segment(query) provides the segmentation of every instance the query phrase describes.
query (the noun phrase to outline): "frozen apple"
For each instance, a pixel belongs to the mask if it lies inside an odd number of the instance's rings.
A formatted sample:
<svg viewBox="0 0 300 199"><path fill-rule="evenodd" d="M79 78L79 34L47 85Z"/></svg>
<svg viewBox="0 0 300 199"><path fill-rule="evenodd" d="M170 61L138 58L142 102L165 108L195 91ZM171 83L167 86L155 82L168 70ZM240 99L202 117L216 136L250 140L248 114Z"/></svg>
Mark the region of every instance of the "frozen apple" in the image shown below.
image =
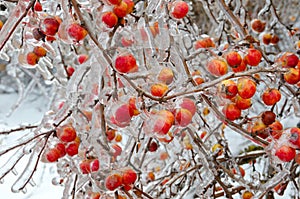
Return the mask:
<svg viewBox="0 0 300 199"><path fill-rule="evenodd" d="M59 153L58 149L54 148L52 149L51 149L47 152L46 153L46 158L49 162L53 162L57 161L60 157L60 151Z"/></svg>
<svg viewBox="0 0 300 199"><path fill-rule="evenodd" d="M127 7L128 7L126 3L123 1L122 0L119 4L114 6L113 11L116 15L117 17L121 18L126 16L127 14Z"/></svg>
<svg viewBox="0 0 300 199"><path fill-rule="evenodd" d="M57 137L63 142L71 142L75 140L77 135L76 132L76 131L73 126L69 125L64 125L66 126L61 127L56 130Z"/></svg>
<svg viewBox="0 0 300 199"><path fill-rule="evenodd" d="M268 129L271 135L274 139L279 139L281 137L283 130L282 132L283 128L283 126L278 120L274 122L268 126Z"/></svg>
<svg viewBox="0 0 300 199"><path fill-rule="evenodd" d="M296 127L294 127L290 129L290 133L289 142L296 146L299 150L300 148L300 129Z"/></svg>
<svg viewBox="0 0 300 199"><path fill-rule="evenodd" d="M267 45L269 45L271 41L272 37L272 34L268 33L264 33L266 34L263 34L262 39L263 43Z"/></svg>
<svg viewBox="0 0 300 199"><path fill-rule="evenodd" d="M294 159L294 158L296 154L296 153L295 149L289 146L285 145L282 146L276 150L275 155L276 156L282 161L284 162L288 162Z"/></svg>
<svg viewBox="0 0 300 199"><path fill-rule="evenodd" d="M293 67L297 66L299 60L298 56L293 53L287 52L285 53L281 56L280 56L276 62L280 64L283 68L295 68Z"/></svg>
<svg viewBox="0 0 300 199"><path fill-rule="evenodd" d="M223 98L231 99L231 98L235 97L238 92L237 85L233 80L224 80L219 84L218 89L218 91Z"/></svg>
<svg viewBox="0 0 300 199"><path fill-rule="evenodd" d="M242 98L247 99L251 98L254 95L256 91L256 83L250 79L248 78L239 78L237 84L238 93Z"/></svg>
<svg viewBox="0 0 300 199"><path fill-rule="evenodd" d="M151 94L154 96L158 97L162 97L168 90L168 86L166 84L162 83L156 83L152 85L150 89L151 90Z"/></svg>
<svg viewBox="0 0 300 199"><path fill-rule="evenodd" d="M242 72L246 70L247 69L247 65L245 61L243 60L245 59L243 59L240 65L235 66L231 67L232 71L236 73L238 72Z"/></svg>
<svg viewBox="0 0 300 199"><path fill-rule="evenodd" d="M139 69L138 68L135 57L131 54L127 54L125 55L121 55L117 56L116 60L115 61L115 66L116 70L122 73L130 73L135 72Z"/></svg>
<svg viewBox="0 0 300 199"><path fill-rule="evenodd" d="M172 4L171 13L172 17L177 18L175 19L180 19L184 18L187 14L189 10L188 4L186 2L179 0L181 1L176 1Z"/></svg>
<svg viewBox="0 0 300 199"><path fill-rule="evenodd" d="M137 179L137 174L134 170L130 168L125 168L127 169L122 170L122 183L125 185L129 185L134 184Z"/></svg>
<svg viewBox="0 0 300 199"><path fill-rule="evenodd" d="M262 122L266 125L269 125L273 123L274 121L275 123L276 115L274 112L270 111L264 111L261 115Z"/></svg>
<svg viewBox="0 0 300 199"><path fill-rule="evenodd" d="M287 83L292 84L297 84L300 80L300 69L296 68L290 68L289 67L288 72L284 73L284 79Z"/></svg>
<svg viewBox="0 0 300 199"><path fill-rule="evenodd" d="M74 23L70 25L69 26L67 30L68 33L70 37L74 39L74 40L78 42L79 41L83 40L86 36L88 34L87 30L80 25L76 23Z"/></svg>
<svg viewBox="0 0 300 199"><path fill-rule="evenodd" d="M109 12L105 12L102 16L102 19L103 23L107 25L108 28L111 28L117 25L118 21L118 17L117 16L114 12L108 11Z"/></svg>
<svg viewBox="0 0 300 199"><path fill-rule="evenodd" d="M253 66L258 66L262 58L262 55L260 51L256 49L251 48L247 50L249 51L248 52L244 59L245 59L245 61L248 65Z"/></svg>
<svg viewBox="0 0 300 199"><path fill-rule="evenodd" d="M191 112L187 109L184 108L180 108L176 110L175 118L176 122L179 126L184 127L191 123L193 116Z"/></svg>
<svg viewBox="0 0 300 199"><path fill-rule="evenodd" d="M267 89L267 90L263 92L262 97L263 102L267 105L270 106L274 105L276 103L281 100L281 95L280 91L274 88L270 89Z"/></svg>
<svg viewBox="0 0 300 199"><path fill-rule="evenodd" d="M158 75L157 79L163 83L167 84L167 85L171 83L172 83L174 76L172 69L165 67L166 68L162 68Z"/></svg>
<svg viewBox="0 0 300 199"><path fill-rule="evenodd" d="M46 35L50 36L54 36L57 32L59 28L60 24L58 20L56 18L52 17L47 17L49 18L45 18L42 23L42 32Z"/></svg>
<svg viewBox="0 0 300 199"><path fill-rule="evenodd" d="M195 104L194 100L193 100L189 98L183 98L182 101L179 106L182 108L189 110L193 116L196 112L197 108Z"/></svg>
<svg viewBox="0 0 300 199"><path fill-rule="evenodd" d="M116 5L120 4L122 0L107 0L110 4L115 5Z"/></svg>
<svg viewBox="0 0 300 199"><path fill-rule="evenodd" d="M232 67L236 67L240 65L242 61L242 59L241 55L237 52L236 51L232 51L226 54L226 60L229 66Z"/></svg>
<svg viewBox="0 0 300 199"><path fill-rule="evenodd" d="M116 109L114 116L114 119L117 125L121 127L127 126L130 122L133 115L134 115L134 111L132 110L128 104L124 104L120 106Z"/></svg>
<svg viewBox="0 0 300 199"><path fill-rule="evenodd" d="M220 76L225 75L228 71L228 67L226 61L218 58L214 58L207 62L206 66L208 71L213 75L216 76Z"/></svg>
<svg viewBox="0 0 300 199"><path fill-rule="evenodd" d="M266 23L258 19L255 19L251 21L251 28L255 31L259 33L264 31Z"/></svg>
<svg viewBox="0 0 300 199"><path fill-rule="evenodd" d="M123 0L123 3L124 1L127 5L127 12L126 10L127 14L128 14L132 13L134 8L134 4L135 5L133 0Z"/></svg>
<svg viewBox="0 0 300 199"><path fill-rule="evenodd" d="M233 103L228 103L230 104L225 105L222 110L223 113L226 118L232 121L237 119L240 118L241 114L241 110Z"/></svg>
<svg viewBox="0 0 300 199"><path fill-rule="evenodd" d="M33 51L38 57L42 57L46 56L47 52L46 49L40 46L36 46L33 50Z"/></svg>
<svg viewBox="0 0 300 199"><path fill-rule="evenodd" d="M244 110L250 108L252 106L252 102L250 98L249 99L245 99L238 95L234 98L234 102L239 109Z"/></svg>
<svg viewBox="0 0 300 199"><path fill-rule="evenodd" d="M207 37L208 38L204 38L199 40L195 42L194 46L195 50L199 49L200 48L206 48L215 47L215 44L211 38Z"/></svg>
<svg viewBox="0 0 300 199"><path fill-rule="evenodd" d="M39 57L33 52L29 52L26 57L27 61L27 62L29 65L33 65L37 64L37 63L39 59Z"/></svg>
<svg viewBox="0 0 300 199"><path fill-rule="evenodd" d="M122 178L121 174L117 173L113 173L113 174L108 175L106 179L105 180L105 186L108 190L113 191L122 185Z"/></svg>

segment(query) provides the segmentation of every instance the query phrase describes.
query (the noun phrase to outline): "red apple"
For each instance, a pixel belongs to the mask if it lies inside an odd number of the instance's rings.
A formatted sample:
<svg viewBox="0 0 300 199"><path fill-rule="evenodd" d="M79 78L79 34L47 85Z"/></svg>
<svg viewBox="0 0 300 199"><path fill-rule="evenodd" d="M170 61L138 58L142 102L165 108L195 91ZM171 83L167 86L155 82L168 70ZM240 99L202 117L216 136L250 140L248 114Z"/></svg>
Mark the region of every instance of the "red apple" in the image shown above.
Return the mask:
<svg viewBox="0 0 300 199"><path fill-rule="evenodd" d="M240 54L239 53L235 51L232 51L226 54L226 60L229 66L231 67L235 67L239 66L242 62L242 58Z"/></svg>
<svg viewBox="0 0 300 199"><path fill-rule="evenodd" d="M131 54L127 54L125 55L121 55L117 56L116 60L115 61L115 66L116 70L122 73L129 73L136 72L138 70L138 66L137 66L135 57Z"/></svg>
<svg viewBox="0 0 300 199"><path fill-rule="evenodd" d="M256 83L250 79L246 78L239 78L237 84L238 93L242 98L247 99L251 98L255 94L256 90Z"/></svg>
<svg viewBox="0 0 300 199"><path fill-rule="evenodd" d="M80 25L76 23L74 23L68 26L67 31L70 37L74 39L74 40L78 42L79 41L83 40L86 36L88 34L87 30Z"/></svg>
<svg viewBox="0 0 300 199"><path fill-rule="evenodd" d="M252 66L256 66L259 65L260 61L261 61L262 55L260 51L256 49L251 48L247 50L249 51L248 52L244 59L245 59L245 61L248 65Z"/></svg>
<svg viewBox="0 0 300 199"><path fill-rule="evenodd" d="M230 80L224 80L220 83L218 87L218 91L224 99L225 98L230 99L234 97L235 97L238 92L237 86L235 82L234 81L229 79Z"/></svg>
<svg viewBox="0 0 300 199"><path fill-rule="evenodd" d="M296 154L295 149L289 146L284 145L282 146L276 150L275 154L280 160L284 162L288 162L294 159L294 158Z"/></svg>
<svg viewBox="0 0 300 199"><path fill-rule="evenodd" d="M270 106L274 105L276 103L281 100L281 95L280 91L274 88L270 89L267 89L267 90L263 92L262 97L263 102L267 105Z"/></svg>
<svg viewBox="0 0 300 199"><path fill-rule="evenodd" d="M228 103L230 104L225 105L222 110L223 113L226 118L232 121L237 119L240 118L241 114L241 110L233 103Z"/></svg>
<svg viewBox="0 0 300 199"><path fill-rule="evenodd" d="M171 12L170 12L173 18L174 17L176 19L180 19L184 18L187 14L189 10L188 4L186 2L179 0L181 1L177 1L173 2Z"/></svg>
<svg viewBox="0 0 300 199"><path fill-rule="evenodd" d="M216 59L211 59L211 60L207 62L206 66L208 71L213 75L216 76L220 76L225 75L228 71L228 67L226 61L225 61L221 59L218 59L214 58Z"/></svg>

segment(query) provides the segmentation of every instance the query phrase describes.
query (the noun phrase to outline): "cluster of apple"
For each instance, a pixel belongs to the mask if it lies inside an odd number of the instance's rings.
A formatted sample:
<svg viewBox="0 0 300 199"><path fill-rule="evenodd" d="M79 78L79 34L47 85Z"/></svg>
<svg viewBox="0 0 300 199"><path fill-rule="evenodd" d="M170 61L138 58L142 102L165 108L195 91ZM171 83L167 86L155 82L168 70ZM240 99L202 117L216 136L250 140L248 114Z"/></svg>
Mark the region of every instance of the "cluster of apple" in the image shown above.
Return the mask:
<svg viewBox="0 0 300 199"><path fill-rule="evenodd" d="M107 2L108 4L113 6L112 11L108 11L102 14L102 21L108 28L112 28L116 26L118 23L119 19L122 19L127 15L131 13L132 13L134 6L134 2L131 0L107 0Z"/></svg>
<svg viewBox="0 0 300 199"><path fill-rule="evenodd" d="M278 54L278 58L276 61L277 64L283 68L286 68L288 71L284 73L284 75L283 76L285 81L289 84L297 84L300 80L300 62L298 57L296 54L289 52L285 52L279 55Z"/></svg>
<svg viewBox="0 0 300 199"><path fill-rule="evenodd" d="M91 159L86 159L81 161L79 165L79 167L80 169L83 174L87 174L98 171L100 167L99 160L96 158L89 158Z"/></svg>
<svg viewBox="0 0 300 199"><path fill-rule="evenodd" d="M55 36L59 31L62 21L59 17L55 16L55 17L48 16L42 20L40 27L32 29L32 37L38 41L42 40L45 41L45 39L50 42L56 40ZM73 41L78 42L84 39L88 33L87 30L77 23L73 23L69 25L68 26L66 30L68 35ZM29 52L27 55L27 63L30 65L36 65L40 57L46 56L46 50L42 47L37 47L35 48L34 48L33 52Z"/></svg>
<svg viewBox="0 0 300 199"><path fill-rule="evenodd" d="M272 44L275 45L279 42L279 38L276 34L268 33L263 33L262 36L262 42L266 45ZM262 33L265 29L266 25L266 22L263 21L258 19L253 19L251 22L251 26L252 30L253 30L258 33Z"/></svg>
<svg viewBox="0 0 300 199"><path fill-rule="evenodd" d="M41 57L42 57L46 56L47 52L46 49L40 46L36 46L33 50L33 51L28 53L26 58L29 65L33 65L37 64L37 63Z"/></svg>
<svg viewBox="0 0 300 199"><path fill-rule="evenodd" d="M165 110L153 111L150 116L149 125L154 126L151 128L151 133L153 133L158 137L162 137L168 134L170 129L173 125L177 125L181 127L185 127L190 124L197 109L195 102L191 99L186 97L178 101L179 106L178 108L168 111L170 110ZM144 128L148 128L147 124Z"/></svg>
<svg viewBox="0 0 300 199"><path fill-rule="evenodd" d="M59 140L59 142L52 148L46 151L45 156L48 162L55 162L60 158L64 157L66 154L70 156L74 156L74 155L78 154L78 150L80 143L80 139L77 135L76 131L72 125L71 124L67 124L56 129L56 135Z"/></svg>
<svg viewBox="0 0 300 199"><path fill-rule="evenodd" d="M115 108L115 109L113 112L113 114L110 119L112 123L113 124L117 125L119 127L125 127L129 125L131 121L132 117L137 115L140 113L137 108L136 105L136 99L134 98L130 98L127 103L124 103Z"/></svg>
<svg viewBox="0 0 300 199"><path fill-rule="evenodd" d="M127 191L131 190L133 185L137 179L137 173L131 168L125 168L118 171L115 171L111 173L106 177L105 182L105 186L107 190L113 191L121 187L125 190Z"/></svg>

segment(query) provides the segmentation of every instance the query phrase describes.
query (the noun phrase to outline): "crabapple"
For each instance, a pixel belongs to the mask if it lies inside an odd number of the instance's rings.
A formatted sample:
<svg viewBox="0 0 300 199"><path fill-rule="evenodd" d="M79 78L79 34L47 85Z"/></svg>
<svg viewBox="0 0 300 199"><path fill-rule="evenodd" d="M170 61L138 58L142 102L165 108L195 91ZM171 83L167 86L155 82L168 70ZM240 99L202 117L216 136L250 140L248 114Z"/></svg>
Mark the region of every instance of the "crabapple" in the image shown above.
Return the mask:
<svg viewBox="0 0 300 199"><path fill-rule="evenodd" d="M116 109L114 116L114 120L118 126L123 127L128 125L131 120L132 116L134 115L134 111L132 110L128 104L124 104L120 106Z"/></svg>
<svg viewBox="0 0 300 199"><path fill-rule="evenodd" d="M253 193L249 191L245 191L244 193L243 191L242 198L243 199L252 199L254 195L253 194Z"/></svg>
<svg viewBox="0 0 300 199"><path fill-rule="evenodd" d="M274 45L278 43L280 39L279 38L277 35L272 35L271 42L271 44L275 44Z"/></svg>
<svg viewBox="0 0 300 199"><path fill-rule="evenodd" d="M168 86L166 84L162 83L156 83L152 85L151 88L151 94L154 96L158 97L162 97L168 90Z"/></svg>
<svg viewBox="0 0 300 199"><path fill-rule="evenodd" d="M281 100L281 95L280 91L274 88L270 88L272 89L267 89L267 90L263 92L262 97L263 102L267 105L270 106L274 105L276 103Z"/></svg>
<svg viewBox="0 0 300 199"><path fill-rule="evenodd" d="M83 40L86 36L88 34L87 30L80 25L76 23L74 23L70 25L69 26L67 29L68 35L76 41L78 42L79 41Z"/></svg>
<svg viewBox="0 0 300 199"><path fill-rule="evenodd" d="M180 19L184 18L187 14L189 10L188 4L186 2L179 0L181 1L175 1L172 5L171 13L172 17L174 17L176 19Z"/></svg>
<svg viewBox="0 0 300 199"><path fill-rule="evenodd" d="M132 97L131 97L128 102L129 106L129 107L133 112L133 116L139 115L140 113L136 106L136 98Z"/></svg>
<svg viewBox="0 0 300 199"><path fill-rule="evenodd" d="M82 64L87 61L88 57L88 55L84 54L82 54L78 56L77 59L79 64Z"/></svg>
<svg viewBox="0 0 300 199"><path fill-rule="evenodd" d="M242 61L242 59L241 55L237 52L236 51L232 51L226 54L226 60L229 66L232 67L236 67L240 65Z"/></svg>
<svg viewBox="0 0 300 199"><path fill-rule="evenodd" d="M295 68L293 67L297 66L299 60L298 56L293 53L289 52L287 52L283 54L277 61L279 63L280 63L283 68Z"/></svg>
<svg viewBox="0 0 300 199"><path fill-rule="evenodd" d="M113 156L116 157L120 155L121 155L122 151L122 149L118 144L114 144L113 146L112 144L112 147L114 150Z"/></svg>
<svg viewBox="0 0 300 199"><path fill-rule="evenodd" d="M68 77L71 77L75 71L74 67L70 66L68 66L66 70Z"/></svg>
<svg viewBox="0 0 300 199"><path fill-rule="evenodd" d="M294 127L290 129L290 133L289 142L296 146L300 149L300 129L296 127Z"/></svg>
<svg viewBox="0 0 300 199"><path fill-rule="evenodd" d="M175 119L178 125L182 127L184 127L191 123L193 116L191 112L187 109L183 108L180 108L176 110Z"/></svg>
<svg viewBox="0 0 300 199"><path fill-rule="evenodd" d="M44 39L45 38L45 34L38 28L34 28L32 31L33 38L39 41L40 40Z"/></svg>
<svg viewBox="0 0 300 199"><path fill-rule="evenodd" d="M278 139L280 138L282 134L283 126L280 122L276 120L276 121L269 125L268 128L271 135L274 139Z"/></svg>
<svg viewBox="0 0 300 199"><path fill-rule="evenodd" d="M115 61L115 66L116 70L122 73L127 73L136 72L138 70L138 66L137 66L135 57L131 54L126 54L128 55L121 55L117 56L116 60Z"/></svg>
<svg viewBox="0 0 300 199"><path fill-rule="evenodd" d="M196 112L197 108L194 101L192 99L188 98L183 98L182 101L179 106L182 108L189 110L193 116Z"/></svg>
<svg viewBox="0 0 300 199"><path fill-rule="evenodd" d="M244 171L243 167L239 166L239 170L242 177L246 176L245 175L245 169ZM237 172L235 168L233 168L232 171L233 174L237 174Z"/></svg>
<svg viewBox="0 0 300 199"><path fill-rule="evenodd" d="M255 94L256 90L256 83L250 79L248 78L239 78L237 82L237 87L239 96L240 96L245 99L249 99L250 98Z"/></svg>
<svg viewBox="0 0 300 199"><path fill-rule="evenodd" d="M238 92L237 86L235 82L234 81L229 79L230 80L224 80L219 84L218 88L218 92L220 92L220 93L223 98L230 99L234 97L235 97Z"/></svg>
<svg viewBox="0 0 300 199"><path fill-rule="evenodd" d="M128 7L126 3L123 1L122 0L119 4L114 6L113 11L117 17L121 18L126 16L127 14L127 7Z"/></svg>
<svg viewBox="0 0 300 199"><path fill-rule="evenodd" d="M29 52L26 57L27 62L29 65L33 65L37 64L37 63L39 59L39 57L33 52Z"/></svg>
<svg viewBox="0 0 300 199"><path fill-rule="evenodd" d="M110 4L115 5L116 5L120 4L122 0L107 0Z"/></svg>
<svg viewBox="0 0 300 199"><path fill-rule="evenodd" d="M34 11L37 11L38 12L43 10L42 6L40 2L36 1L35 5L34 6Z"/></svg>
<svg viewBox="0 0 300 199"><path fill-rule="evenodd" d="M45 18L42 23L42 31L45 35L50 36L54 36L57 32L59 28L60 24L58 20L56 18L52 17L47 17L49 18Z"/></svg>
<svg viewBox="0 0 300 199"><path fill-rule="evenodd" d="M135 5L133 0L123 0L123 3L124 1L127 5L127 9L126 13L129 14L133 12L134 6Z"/></svg>
<svg viewBox="0 0 300 199"><path fill-rule="evenodd" d="M172 127L173 123L172 121L171 121L167 118L163 116L159 115L157 115L154 121L153 126L153 131L159 134L164 135L168 133L170 128ZM174 119L174 116L173 117Z"/></svg>
<svg viewBox="0 0 300 199"><path fill-rule="evenodd" d="M106 179L105 180L105 186L108 190L113 191L122 185L123 181L122 183L122 178L121 174L117 173L113 173L113 174L108 175Z"/></svg>
<svg viewBox="0 0 300 199"><path fill-rule="evenodd" d="M260 51L256 49L251 48L247 50L249 51L248 52L244 59L245 59L245 61L248 65L252 66L256 66L259 65L260 61L261 61L262 55Z"/></svg>
<svg viewBox="0 0 300 199"><path fill-rule="evenodd" d="M155 152L157 150L158 146L158 144L154 141L153 141L149 143L148 148L147 146L148 151L153 152Z"/></svg>
<svg viewBox="0 0 300 199"><path fill-rule="evenodd" d="M232 67L231 68L232 71L236 73L238 72L242 72L246 70L247 69L247 65L245 61L243 60L245 59L243 59L240 65Z"/></svg>
<svg viewBox="0 0 300 199"><path fill-rule="evenodd" d="M46 158L49 162L53 162L57 161L60 157L60 153L58 149L54 148L50 149L46 154Z"/></svg>
<svg viewBox="0 0 300 199"><path fill-rule="evenodd" d="M265 130L267 127L268 126L263 123L261 118L260 118L254 122L255 123L250 125L250 130L248 131L254 134L256 134L260 137L264 139L268 137L269 135L270 134L266 131Z"/></svg>
<svg viewBox="0 0 300 199"><path fill-rule="evenodd" d="M172 83L174 77L174 73L173 73L172 69L165 67L163 68L162 68L158 75L157 79L163 83L167 84L167 85L171 83Z"/></svg>
<svg viewBox="0 0 300 199"><path fill-rule="evenodd" d="M252 102L250 98L249 99L245 99L238 95L233 99L235 100L233 100L236 105L239 109L244 110L250 108L252 106Z"/></svg>
<svg viewBox="0 0 300 199"><path fill-rule="evenodd" d="M76 132L76 131L73 126L69 125L66 125L62 127L57 129L57 136L61 141L66 142L71 142L75 140L77 135Z"/></svg>
<svg viewBox="0 0 300 199"><path fill-rule="evenodd" d="M300 80L300 69L298 68L290 68L289 67L288 72L284 73L284 79L287 83L291 84L295 84L299 82Z"/></svg>
<svg viewBox="0 0 300 199"><path fill-rule="evenodd" d="M275 155L276 156L282 161L284 162L288 162L294 159L294 158L296 154L295 149L289 146L285 145L282 146L276 150Z"/></svg>
<svg viewBox="0 0 300 199"><path fill-rule="evenodd" d="M264 33L266 34L263 34L262 39L263 43L267 45L269 45L271 41L272 37L272 34L268 33Z"/></svg>
<svg viewBox="0 0 300 199"><path fill-rule="evenodd" d="M112 129L110 129L106 131L106 136L108 140L108 141L112 141L115 137L115 134L116 130Z"/></svg>
<svg viewBox="0 0 300 199"><path fill-rule="evenodd" d="M276 114L271 111L264 111L261 116L262 122L266 125L268 126L269 125L275 122L276 116Z"/></svg>
<svg viewBox="0 0 300 199"><path fill-rule="evenodd" d="M116 26L118 22L118 18L117 16L114 12L109 11L105 12L102 16L102 19L103 23L107 25L108 28L111 28L115 26L115 24Z"/></svg>
<svg viewBox="0 0 300 199"><path fill-rule="evenodd" d="M64 144L62 143L57 143L55 146L55 147L59 152L59 158L60 158L66 155L66 148Z"/></svg>
<svg viewBox="0 0 300 199"><path fill-rule="evenodd" d="M255 19L251 21L251 28L255 31L259 33L264 31L266 23L258 19Z"/></svg>
<svg viewBox="0 0 300 199"><path fill-rule="evenodd" d="M68 144L66 148L66 152L69 156L73 156L77 154L78 154L79 143L73 142L72 142Z"/></svg>
<svg viewBox="0 0 300 199"><path fill-rule="evenodd" d="M226 105L225 105L222 110L222 111L226 118L232 121L238 119L241 115L241 111L234 103L230 103Z"/></svg>
<svg viewBox="0 0 300 199"><path fill-rule="evenodd" d="M213 75L216 76L220 76L225 75L228 71L228 67L226 61L221 59L218 59L214 58L216 59L211 59L211 60L207 62L206 66L208 71Z"/></svg>
<svg viewBox="0 0 300 199"><path fill-rule="evenodd" d="M137 178L137 174L134 170L130 168L125 168L127 169L122 170L122 183L125 185L130 185L135 183L133 182L135 182Z"/></svg>
<svg viewBox="0 0 300 199"><path fill-rule="evenodd" d="M207 37L208 38L204 38L197 41L196 42L194 45L195 50L199 49L200 48L206 48L215 47L215 44L211 38Z"/></svg>
<svg viewBox="0 0 300 199"><path fill-rule="evenodd" d="M46 49L40 46L36 46L33 50L33 51L38 57L42 57L46 56L47 52Z"/></svg>

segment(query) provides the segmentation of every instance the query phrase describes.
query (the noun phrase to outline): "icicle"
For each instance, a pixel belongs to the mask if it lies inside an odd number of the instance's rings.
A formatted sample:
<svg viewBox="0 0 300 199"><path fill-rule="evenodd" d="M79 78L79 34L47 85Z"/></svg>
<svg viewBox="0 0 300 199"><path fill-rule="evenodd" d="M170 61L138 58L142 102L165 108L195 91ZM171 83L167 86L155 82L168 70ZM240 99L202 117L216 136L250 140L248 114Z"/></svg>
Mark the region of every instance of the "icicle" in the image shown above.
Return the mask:
<svg viewBox="0 0 300 199"><path fill-rule="evenodd" d="M37 165L39 161L40 155L42 149L41 149L40 145L44 145L45 140L43 140L43 141L37 144L32 152L32 153L25 168L22 173L16 181L11 188L12 192L16 193L24 189L27 184L36 170Z"/></svg>
<svg viewBox="0 0 300 199"><path fill-rule="evenodd" d="M20 159L24 156L23 149L24 148L20 148L20 149L16 151L13 155L11 155L7 162L0 168L0 180L2 180L6 174L7 174L13 169Z"/></svg>

